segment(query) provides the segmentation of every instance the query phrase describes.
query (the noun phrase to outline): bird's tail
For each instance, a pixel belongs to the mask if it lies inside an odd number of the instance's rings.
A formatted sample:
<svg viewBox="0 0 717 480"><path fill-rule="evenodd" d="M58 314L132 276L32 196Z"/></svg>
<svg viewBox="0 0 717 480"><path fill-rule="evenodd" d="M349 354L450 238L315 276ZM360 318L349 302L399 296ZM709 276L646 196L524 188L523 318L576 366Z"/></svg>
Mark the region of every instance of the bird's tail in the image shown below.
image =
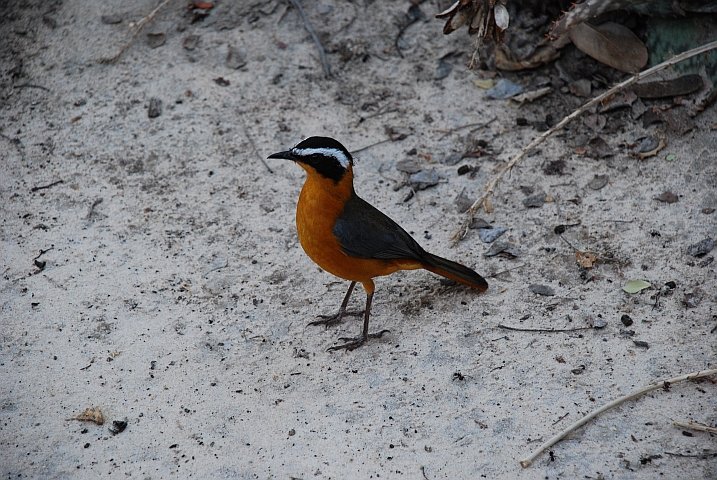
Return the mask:
<svg viewBox="0 0 717 480"><path fill-rule="evenodd" d="M434 273L470 286L481 291L487 290L488 284L484 278L473 270L463 265L426 252L426 258L422 263L423 268Z"/></svg>

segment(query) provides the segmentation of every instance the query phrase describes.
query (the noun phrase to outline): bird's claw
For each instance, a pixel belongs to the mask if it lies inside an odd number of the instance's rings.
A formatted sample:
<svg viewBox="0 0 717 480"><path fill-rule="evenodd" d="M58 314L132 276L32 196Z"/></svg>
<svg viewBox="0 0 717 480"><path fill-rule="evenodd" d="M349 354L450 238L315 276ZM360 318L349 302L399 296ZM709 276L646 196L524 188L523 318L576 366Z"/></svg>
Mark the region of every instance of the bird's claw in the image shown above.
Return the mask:
<svg viewBox="0 0 717 480"><path fill-rule="evenodd" d="M357 348L361 346L370 338L381 338L384 333L390 333L390 330L384 330L375 333L371 333L364 337L364 336L352 338L353 337L340 337L339 340L342 341L349 342L344 344L331 347L326 350L328 351L334 351L342 349L346 349L348 351L352 351Z"/></svg>
<svg viewBox="0 0 717 480"><path fill-rule="evenodd" d="M361 316L365 314L365 310L357 311L343 311L339 310L336 314L330 315L318 315L317 317L321 319L309 323L308 325L311 326L323 325L327 328L330 326L338 324L342 321L343 317L350 316Z"/></svg>

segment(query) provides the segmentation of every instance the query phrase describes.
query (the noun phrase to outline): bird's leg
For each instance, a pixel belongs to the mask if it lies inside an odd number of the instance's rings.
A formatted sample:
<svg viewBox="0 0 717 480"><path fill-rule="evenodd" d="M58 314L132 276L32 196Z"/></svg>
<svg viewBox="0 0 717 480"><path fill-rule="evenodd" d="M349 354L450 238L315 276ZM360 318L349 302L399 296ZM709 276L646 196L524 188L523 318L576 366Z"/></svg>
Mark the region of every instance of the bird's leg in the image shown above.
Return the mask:
<svg viewBox="0 0 717 480"><path fill-rule="evenodd" d="M370 338L380 338L385 333L389 333L389 330L383 330L379 332L369 334L368 332L370 315L373 293L368 293L367 297L364 320L363 331L361 337L351 338L343 337L338 339L349 343L328 348L329 351L344 349L351 351L361 346Z"/></svg>
<svg viewBox="0 0 717 480"><path fill-rule="evenodd" d="M347 311L346 308L353 290L356 284L356 281L352 281L340 308L336 314L330 315L319 315L317 316L323 320L319 320L309 323L310 326L320 325L324 325L328 328L330 326L341 322L344 316L360 316L364 314L364 311Z"/></svg>

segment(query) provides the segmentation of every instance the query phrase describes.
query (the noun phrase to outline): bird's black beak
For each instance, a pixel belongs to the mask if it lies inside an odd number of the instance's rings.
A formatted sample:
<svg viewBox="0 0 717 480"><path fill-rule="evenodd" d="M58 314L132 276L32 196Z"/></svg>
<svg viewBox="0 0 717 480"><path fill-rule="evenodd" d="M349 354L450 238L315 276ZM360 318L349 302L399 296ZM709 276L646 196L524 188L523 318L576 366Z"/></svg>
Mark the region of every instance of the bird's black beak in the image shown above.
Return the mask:
<svg viewBox="0 0 717 480"><path fill-rule="evenodd" d="M297 157L289 150L289 151L280 152L272 154L268 156L268 159L280 159L296 161Z"/></svg>

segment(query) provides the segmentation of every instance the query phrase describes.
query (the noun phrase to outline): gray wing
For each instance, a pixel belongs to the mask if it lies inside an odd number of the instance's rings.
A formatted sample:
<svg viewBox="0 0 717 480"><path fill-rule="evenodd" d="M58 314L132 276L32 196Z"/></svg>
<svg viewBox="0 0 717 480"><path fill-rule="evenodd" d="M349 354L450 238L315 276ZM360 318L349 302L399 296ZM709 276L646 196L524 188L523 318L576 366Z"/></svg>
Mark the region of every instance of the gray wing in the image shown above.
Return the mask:
<svg viewBox="0 0 717 480"><path fill-rule="evenodd" d="M426 253L418 243L402 228L394 221L358 196L353 194L347 202L342 213L336 221L333 232L339 241L343 252L353 257L364 258L389 259L404 259L425 260Z"/></svg>

